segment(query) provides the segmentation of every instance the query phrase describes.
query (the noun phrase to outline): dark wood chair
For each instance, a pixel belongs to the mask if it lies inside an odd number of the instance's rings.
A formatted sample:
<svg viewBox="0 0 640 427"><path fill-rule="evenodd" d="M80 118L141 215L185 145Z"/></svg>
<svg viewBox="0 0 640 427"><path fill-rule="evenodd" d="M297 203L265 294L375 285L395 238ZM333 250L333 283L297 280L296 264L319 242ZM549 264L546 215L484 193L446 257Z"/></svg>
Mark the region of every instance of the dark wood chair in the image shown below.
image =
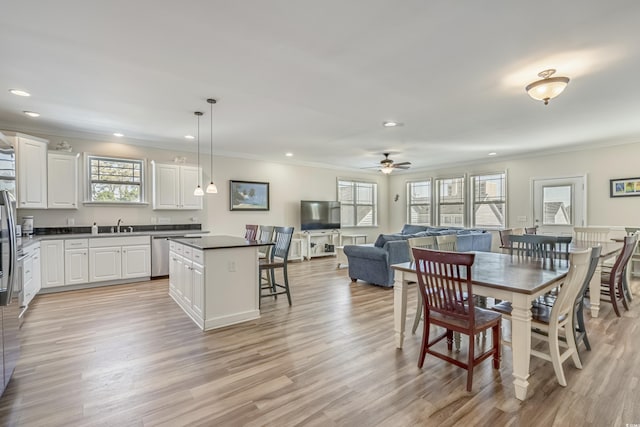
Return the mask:
<svg viewBox="0 0 640 427"><path fill-rule="evenodd" d="M612 303L616 316L621 317L620 311L618 307L618 301L620 301L626 310L630 310L625 295L624 283L625 270L629 260L633 254L638 238L637 234L624 237L624 246L613 265L609 271L603 271L601 275L602 294L610 296L608 301Z"/></svg>
<svg viewBox="0 0 640 427"><path fill-rule="evenodd" d="M472 253L457 253L436 251L427 249L413 248L413 254L416 264L419 288L424 308L424 324L422 344L417 367L422 368L427 353L467 370L467 391L471 391L474 367L493 355L493 368L500 369L500 344L501 318L500 314L474 306L472 302L472 286L471 267L476 255ZM469 336L468 359L466 363L434 350L433 346L446 338L448 351L452 352L454 331ZM478 356L475 355L475 335L483 332L490 328L492 329L492 347ZM430 325L440 326L445 329L444 333L430 340Z"/></svg>
<svg viewBox="0 0 640 427"><path fill-rule="evenodd" d="M287 266L289 250L294 230L294 227L274 227L274 235L273 240L275 244L268 253L268 257L259 260L259 277L262 277L263 272L269 273L270 283L264 284L260 283L260 299L267 297L274 297L276 300L278 295L286 294L290 306L292 303L288 278ZM283 283L277 283L275 279L275 269L282 269L283 277ZM270 291L265 293L262 291Z"/></svg>
<svg viewBox="0 0 640 427"><path fill-rule="evenodd" d="M245 234L244 238L247 240L256 240L259 228L259 225L246 224L245 229Z"/></svg>

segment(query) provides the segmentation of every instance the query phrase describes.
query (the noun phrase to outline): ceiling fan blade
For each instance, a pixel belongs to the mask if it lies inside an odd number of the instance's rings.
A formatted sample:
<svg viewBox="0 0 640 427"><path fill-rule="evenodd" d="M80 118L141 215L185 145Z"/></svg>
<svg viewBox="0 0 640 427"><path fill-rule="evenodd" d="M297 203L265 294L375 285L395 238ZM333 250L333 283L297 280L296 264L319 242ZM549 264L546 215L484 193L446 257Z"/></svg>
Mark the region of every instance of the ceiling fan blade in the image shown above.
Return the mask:
<svg viewBox="0 0 640 427"><path fill-rule="evenodd" d="M394 165L394 169L401 169L405 170L410 168L410 166L408 165L404 165L400 166L396 165L395 167Z"/></svg>
<svg viewBox="0 0 640 427"><path fill-rule="evenodd" d="M410 166L411 164L411 162L402 162L398 163L394 163L395 168L396 167L401 166Z"/></svg>

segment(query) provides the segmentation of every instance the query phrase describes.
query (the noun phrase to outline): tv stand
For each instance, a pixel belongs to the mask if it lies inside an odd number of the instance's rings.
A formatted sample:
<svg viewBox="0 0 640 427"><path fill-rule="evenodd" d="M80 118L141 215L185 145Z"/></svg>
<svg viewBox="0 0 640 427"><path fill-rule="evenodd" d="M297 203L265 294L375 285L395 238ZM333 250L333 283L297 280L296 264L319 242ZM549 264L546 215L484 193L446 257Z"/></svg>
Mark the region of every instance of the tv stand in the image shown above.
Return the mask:
<svg viewBox="0 0 640 427"><path fill-rule="evenodd" d="M314 257L327 256L336 256L336 247L339 243L340 234L340 230L316 230L314 231L307 231L299 233L299 237L303 240L302 249L303 255L303 259L309 260Z"/></svg>

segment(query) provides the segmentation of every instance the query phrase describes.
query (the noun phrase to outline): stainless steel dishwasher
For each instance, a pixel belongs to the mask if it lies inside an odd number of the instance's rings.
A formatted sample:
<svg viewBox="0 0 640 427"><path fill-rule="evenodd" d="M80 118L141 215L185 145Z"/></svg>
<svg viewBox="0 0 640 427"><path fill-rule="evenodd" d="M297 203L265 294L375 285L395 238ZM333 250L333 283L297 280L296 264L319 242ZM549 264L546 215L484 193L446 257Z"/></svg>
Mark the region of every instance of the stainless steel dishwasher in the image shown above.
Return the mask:
<svg viewBox="0 0 640 427"><path fill-rule="evenodd" d="M167 276L169 273L169 238L176 237L183 237L180 235L173 236L152 236L151 259L151 277Z"/></svg>

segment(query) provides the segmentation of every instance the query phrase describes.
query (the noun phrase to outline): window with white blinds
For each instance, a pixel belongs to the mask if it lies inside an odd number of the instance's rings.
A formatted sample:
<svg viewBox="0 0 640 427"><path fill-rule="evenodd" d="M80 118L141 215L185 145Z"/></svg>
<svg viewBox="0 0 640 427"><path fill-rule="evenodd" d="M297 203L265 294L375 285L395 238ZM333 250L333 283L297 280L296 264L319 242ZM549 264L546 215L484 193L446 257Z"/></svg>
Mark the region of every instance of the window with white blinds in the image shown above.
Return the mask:
<svg viewBox="0 0 640 427"><path fill-rule="evenodd" d="M345 180L338 180L338 200L341 206L341 227L368 227L377 226L377 183Z"/></svg>
<svg viewBox="0 0 640 427"><path fill-rule="evenodd" d="M432 195L431 180L426 180L424 181L407 182L407 221L410 224L425 225L431 225L431 209Z"/></svg>
<svg viewBox="0 0 640 427"><path fill-rule="evenodd" d="M475 227L490 228L505 228L506 222L506 208L507 204L506 195L506 172L471 176L472 196L472 224Z"/></svg>
<svg viewBox="0 0 640 427"><path fill-rule="evenodd" d="M450 178L442 178L436 179L436 210L437 208L436 221L438 226L448 226L463 227L465 223L465 176Z"/></svg>

